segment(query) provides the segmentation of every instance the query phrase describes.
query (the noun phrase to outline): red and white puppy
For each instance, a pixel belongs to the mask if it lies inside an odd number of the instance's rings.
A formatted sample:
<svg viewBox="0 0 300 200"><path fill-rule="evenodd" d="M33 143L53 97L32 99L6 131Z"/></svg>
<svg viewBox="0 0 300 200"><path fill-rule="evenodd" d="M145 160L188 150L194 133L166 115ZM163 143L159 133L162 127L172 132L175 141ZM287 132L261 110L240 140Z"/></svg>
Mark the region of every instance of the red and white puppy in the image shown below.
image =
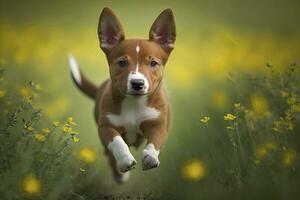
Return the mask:
<svg viewBox="0 0 300 200"><path fill-rule="evenodd" d="M130 152L129 146L133 146L138 147L146 138L147 144L142 153L142 165L144 170L158 167L160 163L158 157L160 151L165 143L170 125L171 117L171 112L166 89L164 85L163 75L165 66L169 56L174 46L176 36L174 16L171 9L164 10L157 18L151 27L148 40L144 39L125 39L123 28L116 16L109 8L104 8L100 16L98 28L98 34L101 48L105 53L109 66L110 78L104 82L98 87L89 81L80 71L74 57L70 56L69 60L72 77L79 89L96 101L95 111L95 117L101 141L104 146L112 168L116 182L122 183L127 180L129 176L129 171L135 167L136 161Z"/></svg>

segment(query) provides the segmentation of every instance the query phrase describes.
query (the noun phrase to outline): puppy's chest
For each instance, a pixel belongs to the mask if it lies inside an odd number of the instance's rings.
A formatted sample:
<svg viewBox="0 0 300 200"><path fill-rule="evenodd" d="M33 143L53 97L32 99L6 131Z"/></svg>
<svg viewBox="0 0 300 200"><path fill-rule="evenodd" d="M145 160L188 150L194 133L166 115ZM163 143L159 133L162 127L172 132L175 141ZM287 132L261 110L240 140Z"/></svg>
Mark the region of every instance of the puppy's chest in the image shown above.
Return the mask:
<svg viewBox="0 0 300 200"><path fill-rule="evenodd" d="M129 145L135 142L137 138L137 134L143 134L140 129L140 126L143 121L149 120L153 120L158 118L160 114L160 112L156 109L152 107L147 106L147 98L145 97L126 97L123 101L121 105L121 110L120 114L107 114L107 117L110 122L111 123L115 126L120 127L124 127L126 131L126 141Z"/></svg>

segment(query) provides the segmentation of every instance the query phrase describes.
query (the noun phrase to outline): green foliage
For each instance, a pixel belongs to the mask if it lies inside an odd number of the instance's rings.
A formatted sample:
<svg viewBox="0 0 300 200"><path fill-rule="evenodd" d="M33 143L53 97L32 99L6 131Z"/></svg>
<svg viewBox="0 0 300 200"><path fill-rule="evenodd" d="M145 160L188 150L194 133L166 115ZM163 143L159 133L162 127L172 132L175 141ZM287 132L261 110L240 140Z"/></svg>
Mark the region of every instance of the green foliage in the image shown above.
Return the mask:
<svg viewBox="0 0 300 200"><path fill-rule="evenodd" d="M166 147L161 154L161 166L157 169L147 172L142 171L138 168L132 172L131 180L124 186L119 187L114 184L105 158L100 159L100 165L90 165L96 162L97 156L93 149L86 144L77 154L76 144L79 140L77 131L72 130L76 124L70 116L65 122L50 122L36 103L44 93L40 86L32 81L20 90L15 86L11 90L9 77L3 76L5 72L1 69L0 86L1 131L0 138L0 178L4 184L0 184L0 191L3 199L22 199L26 198L45 199L124 199L128 198L139 199L202 199L238 199L242 198L251 199L262 199L277 198L278 194L283 199L295 199L299 196L298 187L300 183L299 155L300 147L299 143L300 117L300 68L294 64L290 65L282 70L268 64L263 73L245 73L241 71L229 74L227 84L220 83L216 93L211 86L205 90L200 87L189 95L193 97L187 100L186 96L173 93L172 97L174 110L174 124ZM212 92L211 98L207 95L203 95L201 91ZM133 152L135 157L139 157L139 153Z"/></svg>
<svg viewBox="0 0 300 200"><path fill-rule="evenodd" d="M40 86L30 81L25 88L26 92L19 94L10 87L11 82L7 80L9 77L4 76L4 70L1 68L0 81L1 94L0 101L1 118L0 125L0 180L4 183L0 185L1 199L20 199L36 197L42 199L57 199L70 193L71 187L76 179L79 167L79 162L74 162L75 159L73 151L74 147L73 143L79 140L72 129L74 123L70 117L62 126L57 122L50 123L43 115L42 109L36 107L35 103L35 99L39 97Z"/></svg>

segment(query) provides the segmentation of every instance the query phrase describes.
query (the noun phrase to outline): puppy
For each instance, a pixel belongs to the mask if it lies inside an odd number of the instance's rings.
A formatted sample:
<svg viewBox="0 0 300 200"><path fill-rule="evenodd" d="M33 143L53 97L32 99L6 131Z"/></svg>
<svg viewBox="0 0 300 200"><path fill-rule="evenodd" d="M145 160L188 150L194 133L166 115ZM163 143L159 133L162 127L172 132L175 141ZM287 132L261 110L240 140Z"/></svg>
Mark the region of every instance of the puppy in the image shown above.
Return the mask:
<svg viewBox="0 0 300 200"><path fill-rule="evenodd" d="M78 65L74 57L70 56L69 61L72 77L75 83L80 90L95 101L95 118L98 128L99 136L107 154L115 179L118 183L122 183L129 179L129 171L134 168L137 162L130 152L129 146L139 147L145 139L148 143L142 153L142 165L144 170L146 170L158 167L160 163L158 156L165 143L170 126L171 118L171 110L169 101L163 78L164 70L169 56L174 47L176 35L174 17L171 9L167 9L162 12L153 23L149 33L149 39L125 39L124 31L119 21L113 11L108 8L104 8L100 16L98 28L98 35L101 48L106 56L109 67L110 78L102 83L99 87L88 80L79 69Z"/></svg>

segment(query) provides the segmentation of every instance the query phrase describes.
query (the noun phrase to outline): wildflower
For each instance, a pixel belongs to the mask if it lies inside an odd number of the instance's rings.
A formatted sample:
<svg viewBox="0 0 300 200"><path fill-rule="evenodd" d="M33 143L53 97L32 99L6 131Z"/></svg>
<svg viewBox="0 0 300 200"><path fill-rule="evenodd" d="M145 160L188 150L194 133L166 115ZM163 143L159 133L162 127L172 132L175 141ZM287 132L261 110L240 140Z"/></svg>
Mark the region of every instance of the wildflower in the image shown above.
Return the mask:
<svg viewBox="0 0 300 200"><path fill-rule="evenodd" d="M265 147L265 148L271 151L272 151L276 150L278 146L277 145L276 143L272 142L268 142L264 145Z"/></svg>
<svg viewBox="0 0 300 200"><path fill-rule="evenodd" d="M273 122L274 126L273 129L275 132L279 132L279 133L283 131L283 127L284 125L282 120L277 120Z"/></svg>
<svg viewBox="0 0 300 200"><path fill-rule="evenodd" d="M203 162L199 160L193 160L191 161L190 161L184 165L181 172L184 179L191 181L198 181L202 179L203 179L206 174L206 168Z"/></svg>
<svg viewBox="0 0 300 200"><path fill-rule="evenodd" d="M239 103L235 103L234 106L234 108L239 109L241 106L241 104Z"/></svg>
<svg viewBox="0 0 300 200"><path fill-rule="evenodd" d="M232 114L229 113L225 115L224 118L225 121L231 121L235 120L237 116L236 116Z"/></svg>
<svg viewBox="0 0 300 200"><path fill-rule="evenodd" d="M31 126L27 127L26 129L31 132L34 131L34 128Z"/></svg>
<svg viewBox="0 0 300 200"><path fill-rule="evenodd" d="M261 146L259 146L255 151L255 153L256 157L260 159L266 157L268 153L268 152L267 148L263 145Z"/></svg>
<svg viewBox="0 0 300 200"><path fill-rule="evenodd" d="M83 168L79 168L79 169L81 172L85 172L87 171Z"/></svg>
<svg viewBox="0 0 300 200"><path fill-rule="evenodd" d="M200 120L202 123L207 124L210 119L211 118L206 116L201 119Z"/></svg>
<svg viewBox="0 0 300 200"><path fill-rule="evenodd" d="M42 88L39 84L35 84L34 87L35 90L42 90Z"/></svg>
<svg viewBox="0 0 300 200"><path fill-rule="evenodd" d="M74 122L72 117L68 117L67 122L69 125L76 125L76 123Z"/></svg>
<svg viewBox="0 0 300 200"><path fill-rule="evenodd" d="M49 128L45 128L41 130L46 134L49 134L51 132Z"/></svg>
<svg viewBox="0 0 300 200"><path fill-rule="evenodd" d="M288 105L292 105L296 104L297 100L295 97L296 96L291 96L293 97L288 98L286 102L287 102Z"/></svg>
<svg viewBox="0 0 300 200"><path fill-rule="evenodd" d="M283 97L287 97L289 95L288 92L284 91L280 91L280 92L282 96Z"/></svg>
<svg viewBox="0 0 300 200"><path fill-rule="evenodd" d="M73 134L72 138L75 143L79 142L81 140L79 138L74 135Z"/></svg>
<svg viewBox="0 0 300 200"><path fill-rule="evenodd" d="M0 89L0 98L5 96L6 92L5 90Z"/></svg>
<svg viewBox="0 0 300 200"><path fill-rule="evenodd" d="M35 176L31 174L32 175L28 175L24 178L23 183L23 188L24 192L28 194L29 195L35 196L39 196L41 192L41 181L35 177Z"/></svg>
<svg viewBox="0 0 300 200"><path fill-rule="evenodd" d="M295 105L291 105L291 112L296 113L300 112L300 104L293 104Z"/></svg>
<svg viewBox="0 0 300 200"><path fill-rule="evenodd" d="M79 152L79 156L78 154L80 160L81 160L87 164L89 164L95 162L96 158L96 154L93 149L92 149L88 147L86 147L82 148Z"/></svg>
<svg viewBox="0 0 300 200"><path fill-rule="evenodd" d="M258 159L255 159L254 162L254 164L258 165L262 162Z"/></svg>
<svg viewBox="0 0 300 200"><path fill-rule="evenodd" d="M73 133L73 131L72 127L70 127L66 125L65 124L62 128L63 132L66 133Z"/></svg>
<svg viewBox="0 0 300 200"><path fill-rule="evenodd" d="M267 111L269 106L268 103L267 99L265 97L261 95L253 95L251 98L251 103L253 111L257 114L265 114Z"/></svg>
<svg viewBox="0 0 300 200"><path fill-rule="evenodd" d="M53 121L52 124L54 127L58 127L60 124L60 122L58 121Z"/></svg>
<svg viewBox="0 0 300 200"><path fill-rule="evenodd" d="M31 96L28 96L24 97L24 102L28 104L31 104L32 102L32 97Z"/></svg>
<svg viewBox="0 0 300 200"><path fill-rule="evenodd" d="M235 102L234 107L237 111L241 111L245 110L245 107L243 106L239 103L236 103Z"/></svg>
<svg viewBox="0 0 300 200"><path fill-rule="evenodd" d="M44 136L42 133L38 133L38 131L35 135L35 137L38 141L43 142L46 140L45 134Z"/></svg>
<svg viewBox="0 0 300 200"><path fill-rule="evenodd" d="M297 152L295 150L289 149L287 150L285 150L282 156L282 162L283 166L288 167L294 164L297 158Z"/></svg>
<svg viewBox="0 0 300 200"><path fill-rule="evenodd" d="M30 96L31 92L29 89L29 88L24 87L20 89L20 93L22 97L26 97Z"/></svg>

